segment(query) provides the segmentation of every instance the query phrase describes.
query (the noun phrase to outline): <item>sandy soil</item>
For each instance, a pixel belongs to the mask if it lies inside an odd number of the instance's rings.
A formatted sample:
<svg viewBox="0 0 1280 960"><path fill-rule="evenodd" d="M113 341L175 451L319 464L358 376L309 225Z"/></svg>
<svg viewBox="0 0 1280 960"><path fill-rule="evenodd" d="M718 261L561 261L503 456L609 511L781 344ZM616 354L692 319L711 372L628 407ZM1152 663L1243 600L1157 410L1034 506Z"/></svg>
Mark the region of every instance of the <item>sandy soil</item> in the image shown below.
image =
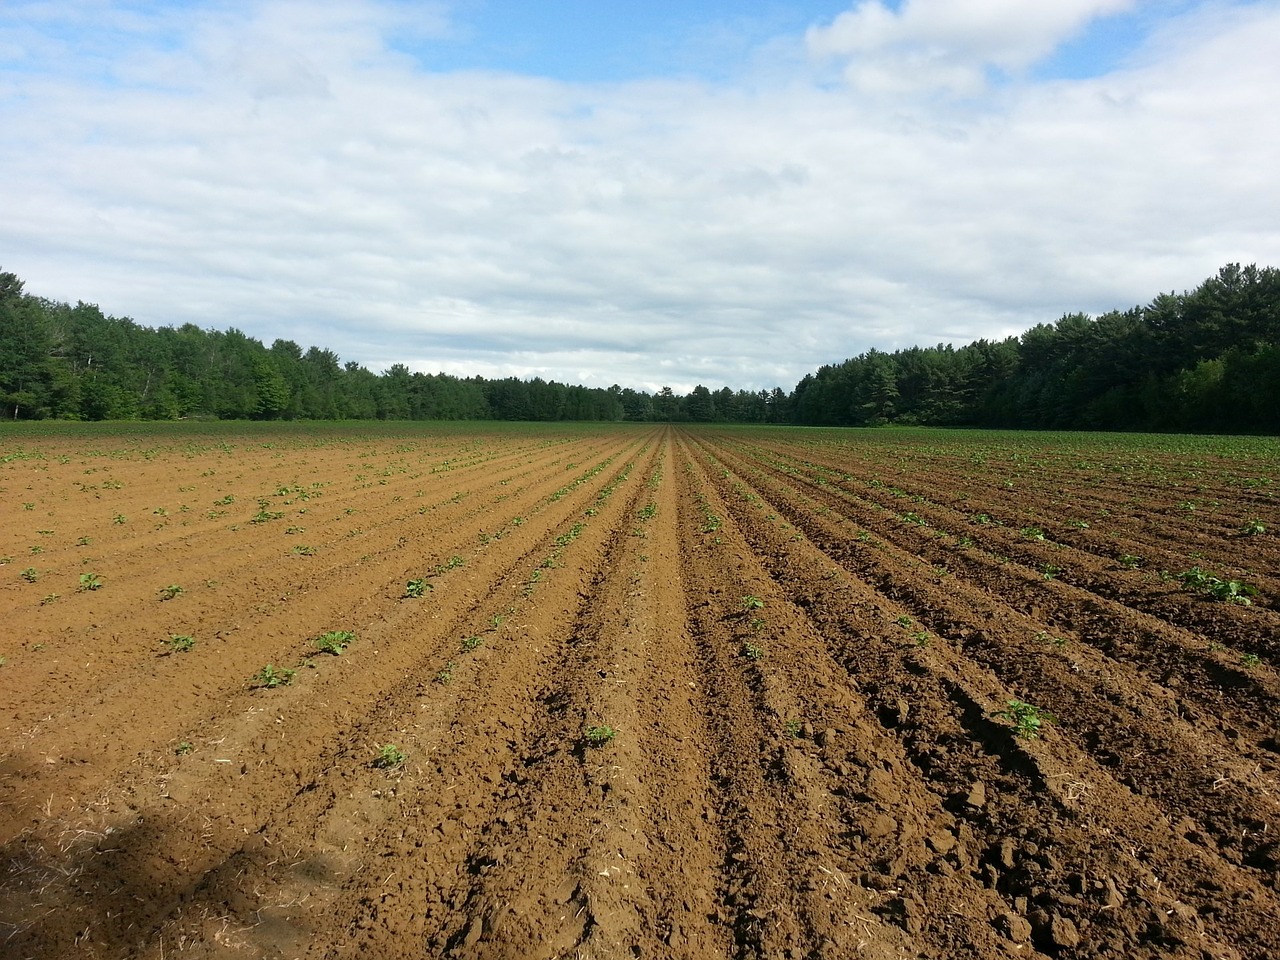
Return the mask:
<svg viewBox="0 0 1280 960"><path fill-rule="evenodd" d="M275 431L208 436L0 436L0 956L24 957L917 958L1267 958L1280 954L1280 516L1275 459L1211 447L1192 453L1090 441L812 431L583 427ZM1177 575L1192 567L1258 588L1249 606L1188 590ZM1012 700L1041 710L1040 736L1016 729ZM344 650L325 653L316 640L336 631Z"/></svg>

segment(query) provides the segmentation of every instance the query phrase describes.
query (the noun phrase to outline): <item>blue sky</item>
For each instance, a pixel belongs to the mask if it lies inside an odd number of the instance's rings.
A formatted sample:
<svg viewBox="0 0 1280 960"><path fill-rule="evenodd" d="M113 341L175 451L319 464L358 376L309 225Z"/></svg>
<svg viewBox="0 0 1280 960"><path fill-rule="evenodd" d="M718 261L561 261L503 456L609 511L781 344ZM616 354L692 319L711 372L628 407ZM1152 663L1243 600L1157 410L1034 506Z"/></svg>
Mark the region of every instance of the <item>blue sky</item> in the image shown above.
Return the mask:
<svg viewBox="0 0 1280 960"><path fill-rule="evenodd" d="M109 0L6 0L0 8L0 263L43 297L88 301L151 326L188 323L327 347L376 371L400 361L425 372L543 377L602 386L791 388L807 371L869 350L1007 336L1070 311L1122 308L1195 285L1229 261L1280 265L1280 125L1265 122L1280 84L1280 3L1275 0L956 0L630 3L361 0L190 0L180 3Z"/></svg>

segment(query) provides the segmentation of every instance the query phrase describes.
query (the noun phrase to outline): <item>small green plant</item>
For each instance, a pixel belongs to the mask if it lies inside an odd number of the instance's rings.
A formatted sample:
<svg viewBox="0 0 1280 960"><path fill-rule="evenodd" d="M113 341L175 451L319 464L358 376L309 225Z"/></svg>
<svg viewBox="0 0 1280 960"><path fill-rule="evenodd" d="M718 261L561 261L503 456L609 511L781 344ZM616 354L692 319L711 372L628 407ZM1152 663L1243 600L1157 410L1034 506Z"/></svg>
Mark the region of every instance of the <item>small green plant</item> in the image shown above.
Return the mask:
<svg viewBox="0 0 1280 960"><path fill-rule="evenodd" d="M648 520L653 518L657 512L657 507L656 503L650 502L638 511L637 516L642 520Z"/></svg>
<svg viewBox="0 0 1280 960"><path fill-rule="evenodd" d="M928 647L931 641L930 634L926 630L921 630L912 633L910 636L917 646L924 647Z"/></svg>
<svg viewBox="0 0 1280 960"><path fill-rule="evenodd" d="M31 555L38 555L43 553L43 547L39 545L33 545L28 548Z"/></svg>
<svg viewBox="0 0 1280 960"><path fill-rule="evenodd" d="M788 736L794 739L800 739L802 736L802 732L804 724L801 720L795 719L790 719L785 722L784 728Z"/></svg>
<svg viewBox="0 0 1280 960"><path fill-rule="evenodd" d="M378 754L372 762L373 766L380 769L390 769L400 766L405 763L407 756L399 747L393 744L387 744L382 746Z"/></svg>
<svg viewBox="0 0 1280 960"><path fill-rule="evenodd" d="M1030 739L1038 738L1044 726L1057 722L1050 714L1033 705L1017 699L1012 699L1006 702L1005 708L995 712L993 716L1007 720L1012 724L1015 734Z"/></svg>
<svg viewBox="0 0 1280 960"><path fill-rule="evenodd" d="M1250 653L1244 653L1240 659L1241 665L1247 669L1251 669L1260 665L1261 659L1258 654Z"/></svg>
<svg viewBox="0 0 1280 960"><path fill-rule="evenodd" d="M169 648L171 652L182 653L188 652L194 648L196 642L193 636L189 635L171 634L168 639L163 641Z"/></svg>
<svg viewBox="0 0 1280 960"><path fill-rule="evenodd" d="M118 525L122 525L127 522L127 517L122 514L115 514L112 519L114 524Z"/></svg>
<svg viewBox="0 0 1280 960"><path fill-rule="evenodd" d="M94 573L84 573L79 576L79 589L83 591L95 591L99 589L103 586L103 581L100 576Z"/></svg>
<svg viewBox="0 0 1280 960"><path fill-rule="evenodd" d="M315 639L315 645L320 652L329 653L336 656L341 655L350 644L356 640L356 633L349 631L331 631L323 634Z"/></svg>
<svg viewBox="0 0 1280 960"><path fill-rule="evenodd" d="M746 611L754 610L763 608L765 604L763 600L757 596L753 595L745 595L741 601L743 610Z"/></svg>
<svg viewBox="0 0 1280 960"><path fill-rule="evenodd" d="M296 675L296 670L287 668L276 668L271 664L267 664L256 674L250 679L260 687L270 689L281 686L291 685Z"/></svg>
<svg viewBox="0 0 1280 960"><path fill-rule="evenodd" d="M295 545L292 549L292 554L299 556L313 556L316 552L315 548L309 545Z"/></svg>
<svg viewBox="0 0 1280 960"><path fill-rule="evenodd" d="M1042 575L1045 580L1054 580L1062 571L1061 567L1046 563L1041 568Z"/></svg>
<svg viewBox="0 0 1280 960"><path fill-rule="evenodd" d="M423 578L417 578L407 581L405 590L403 596L406 598L421 598L427 590L433 589L433 585Z"/></svg>
<svg viewBox="0 0 1280 960"><path fill-rule="evenodd" d="M28 583L34 583L39 579L40 575L39 571L33 567L29 567L20 572L20 577Z"/></svg>
<svg viewBox="0 0 1280 960"><path fill-rule="evenodd" d="M472 635L464 638L461 642L461 647L464 652L472 652L480 647L483 643L483 637L476 635Z"/></svg>
<svg viewBox="0 0 1280 960"><path fill-rule="evenodd" d="M1034 541L1044 541L1046 538L1044 531L1040 528L1035 526L1029 526L1021 529L1020 533L1026 539Z"/></svg>
<svg viewBox="0 0 1280 960"><path fill-rule="evenodd" d="M903 614L896 618L895 623L900 626L906 628L911 626L913 621L910 616Z"/></svg>
<svg viewBox="0 0 1280 960"><path fill-rule="evenodd" d="M585 727L583 738L586 745L592 747L601 747L613 740L617 732L610 726L602 724Z"/></svg>
<svg viewBox="0 0 1280 960"><path fill-rule="evenodd" d="M1069 526L1070 526L1076 529L1085 530L1090 528L1090 524L1086 521L1079 519L1069 521Z"/></svg>
<svg viewBox="0 0 1280 960"><path fill-rule="evenodd" d="M758 633L764 626L766 622L764 618L754 617L749 620L749 625L752 631Z"/></svg>
<svg viewBox="0 0 1280 960"><path fill-rule="evenodd" d="M186 755L192 752L194 748L190 742L184 741L176 745L174 750L175 754L181 756Z"/></svg>
<svg viewBox="0 0 1280 960"><path fill-rule="evenodd" d="M91 537L83 536L78 538L76 542L77 546L87 546L91 544Z"/></svg>
<svg viewBox="0 0 1280 960"><path fill-rule="evenodd" d="M1118 556L1118 563L1123 567L1130 569L1137 569L1142 562L1142 558L1136 555L1125 553Z"/></svg>
<svg viewBox="0 0 1280 960"><path fill-rule="evenodd" d="M60 599L60 595L55 592L44 597L41 601L41 605L48 605L53 603Z"/></svg>
<svg viewBox="0 0 1280 960"><path fill-rule="evenodd" d="M161 601L166 601L171 600L182 594L185 590L182 586L175 584L171 584L162 588L159 592L159 597Z"/></svg>
<svg viewBox="0 0 1280 960"><path fill-rule="evenodd" d="M1250 597L1257 595L1258 591L1256 587L1237 580L1226 580L1209 575L1196 565L1178 576L1184 587L1211 597L1216 600L1246 606L1251 604Z"/></svg>
<svg viewBox="0 0 1280 960"><path fill-rule="evenodd" d="M438 683L446 686L452 683L453 679L453 672L455 668L455 662L449 661L446 665L437 672L434 679Z"/></svg>
<svg viewBox="0 0 1280 960"><path fill-rule="evenodd" d="M765 654L763 647L752 642L744 642L741 648L741 655L745 658L752 661L758 661L764 658Z"/></svg>
<svg viewBox="0 0 1280 960"><path fill-rule="evenodd" d="M1240 533L1244 536L1253 536L1260 535L1266 532L1266 527L1260 519L1253 519L1246 522L1241 528Z"/></svg>

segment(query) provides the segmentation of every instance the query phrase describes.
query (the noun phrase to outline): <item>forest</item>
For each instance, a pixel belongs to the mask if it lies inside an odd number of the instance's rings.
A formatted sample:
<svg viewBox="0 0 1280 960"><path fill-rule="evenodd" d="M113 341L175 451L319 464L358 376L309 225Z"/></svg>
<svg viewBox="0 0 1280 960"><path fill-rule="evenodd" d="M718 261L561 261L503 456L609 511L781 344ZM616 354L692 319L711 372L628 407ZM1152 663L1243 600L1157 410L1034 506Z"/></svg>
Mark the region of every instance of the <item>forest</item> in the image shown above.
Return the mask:
<svg viewBox="0 0 1280 960"><path fill-rule="evenodd" d="M1148 304L1093 317L1075 312L1003 340L866 352L806 375L791 392L698 387L683 396L666 387L653 394L615 385L605 389L533 379L492 379L412 372L402 363L376 374L328 349L278 339L268 346L236 329L206 330L192 324L149 328L82 302L73 306L28 294L18 276L0 271L0 398L6 419L126 420L163 419L603 420L780 423L844 426L899 424L1054 429L1280 433L1280 270L1228 264L1190 292L1160 294Z"/></svg>

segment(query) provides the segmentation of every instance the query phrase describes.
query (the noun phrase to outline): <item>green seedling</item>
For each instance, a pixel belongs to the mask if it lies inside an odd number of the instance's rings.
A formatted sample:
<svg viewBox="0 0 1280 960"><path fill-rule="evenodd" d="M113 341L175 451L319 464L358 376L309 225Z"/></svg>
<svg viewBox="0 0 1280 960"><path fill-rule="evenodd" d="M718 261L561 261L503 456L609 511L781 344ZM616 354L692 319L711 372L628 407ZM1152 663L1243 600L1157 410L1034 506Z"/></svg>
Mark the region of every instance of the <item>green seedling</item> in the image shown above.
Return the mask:
<svg viewBox="0 0 1280 960"><path fill-rule="evenodd" d="M180 595L185 591L181 585L171 584L162 588L159 592L159 597L161 601L171 600Z"/></svg>
<svg viewBox="0 0 1280 960"><path fill-rule="evenodd" d="M1241 534L1245 536L1254 536L1262 534L1266 532L1266 527L1261 520L1253 519L1244 524L1241 529Z"/></svg>
<svg viewBox="0 0 1280 960"><path fill-rule="evenodd" d="M276 668L271 664L267 664L256 674L251 678L259 687L270 689L281 686L291 685L296 675L296 670L285 668Z"/></svg>
<svg viewBox="0 0 1280 960"><path fill-rule="evenodd" d="M41 605L48 605L55 602L60 599L60 595L55 592L44 597L41 601Z"/></svg>
<svg viewBox="0 0 1280 960"><path fill-rule="evenodd" d="M741 648L741 655L749 660L758 661L764 658L765 652L762 646L751 642L745 642Z"/></svg>
<svg viewBox="0 0 1280 960"><path fill-rule="evenodd" d="M33 567L29 567L20 572L20 577L27 582L32 583L36 582L39 579L40 575L39 571Z"/></svg>
<svg viewBox="0 0 1280 960"><path fill-rule="evenodd" d="M1029 540L1038 541L1044 541L1046 538L1044 531L1040 528L1035 526L1023 527L1020 532L1023 537Z"/></svg>
<svg viewBox="0 0 1280 960"><path fill-rule="evenodd" d="M342 654L347 647L356 640L356 634L350 631L330 631L316 638L315 645L320 652L329 653L337 656Z"/></svg>
<svg viewBox="0 0 1280 960"><path fill-rule="evenodd" d="M127 522L127 517L122 514L115 514L112 519L114 524L118 525L122 525Z"/></svg>
<svg viewBox="0 0 1280 960"><path fill-rule="evenodd" d="M299 556L313 556L316 552L315 548L309 545L295 545L292 549L292 554Z"/></svg>
<svg viewBox="0 0 1280 960"><path fill-rule="evenodd" d="M586 727L583 738L586 745L592 747L600 747L609 743L616 735L616 731L608 725L601 724Z"/></svg>
<svg viewBox="0 0 1280 960"><path fill-rule="evenodd" d="M744 612L763 608L765 604L763 600L757 596L753 595L745 595L741 601Z"/></svg>
<svg viewBox="0 0 1280 960"><path fill-rule="evenodd" d="M78 576L81 591L95 591L101 588L103 584L101 577L94 573L85 573Z"/></svg>
<svg viewBox="0 0 1280 960"><path fill-rule="evenodd" d="M194 638L190 635L171 634L168 639L161 641L169 646L171 652L183 653L188 652L193 648L196 642Z"/></svg>
<svg viewBox="0 0 1280 960"><path fill-rule="evenodd" d="M1130 569L1137 569L1140 565L1142 560L1139 556L1125 553L1118 556L1118 563L1123 567Z"/></svg>
<svg viewBox="0 0 1280 960"><path fill-rule="evenodd" d="M174 751L176 755L182 756L191 753L194 749L191 743L186 741L183 741L176 745Z"/></svg>
<svg viewBox="0 0 1280 960"><path fill-rule="evenodd" d="M449 661L446 665L437 672L435 676L435 681L442 685L448 685L452 683L453 679L453 672L455 668L455 662Z"/></svg>
<svg viewBox="0 0 1280 960"><path fill-rule="evenodd" d="M913 621L911 617L904 614L896 618L895 623L900 626L905 628L911 626Z"/></svg>
<svg viewBox="0 0 1280 960"><path fill-rule="evenodd" d="M407 581L404 593L404 598L421 598L427 590L433 589L433 585L423 578L418 578Z"/></svg>
<svg viewBox="0 0 1280 960"><path fill-rule="evenodd" d="M993 716L1007 720L1012 724L1015 734L1030 739L1038 738L1044 726L1056 722L1052 715L1031 704L1015 699L1006 702L1005 708L995 712Z"/></svg>
<svg viewBox="0 0 1280 960"><path fill-rule="evenodd" d="M802 737L803 721L796 719L790 719L785 722L784 728L788 736L794 739L799 739Z"/></svg>
<svg viewBox="0 0 1280 960"><path fill-rule="evenodd" d="M380 769L390 769L400 766L405 763L407 756L399 747L393 744L385 744L380 750L378 754L372 762L373 766Z"/></svg>
<svg viewBox="0 0 1280 960"><path fill-rule="evenodd" d="M1240 661L1242 666L1249 669L1259 666L1261 662L1259 655L1252 653L1246 653L1241 656Z"/></svg>
<svg viewBox="0 0 1280 960"><path fill-rule="evenodd" d="M479 648L483 642L483 638L477 635L474 635L463 638L461 642L463 652L471 652Z"/></svg>
<svg viewBox="0 0 1280 960"><path fill-rule="evenodd" d="M1247 606L1252 602L1249 598L1258 594L1257 588L1237 580L1225 580L1209 575L1196 565L1178 576L1184 587L1202 593L1216 600Z"/></svg>

